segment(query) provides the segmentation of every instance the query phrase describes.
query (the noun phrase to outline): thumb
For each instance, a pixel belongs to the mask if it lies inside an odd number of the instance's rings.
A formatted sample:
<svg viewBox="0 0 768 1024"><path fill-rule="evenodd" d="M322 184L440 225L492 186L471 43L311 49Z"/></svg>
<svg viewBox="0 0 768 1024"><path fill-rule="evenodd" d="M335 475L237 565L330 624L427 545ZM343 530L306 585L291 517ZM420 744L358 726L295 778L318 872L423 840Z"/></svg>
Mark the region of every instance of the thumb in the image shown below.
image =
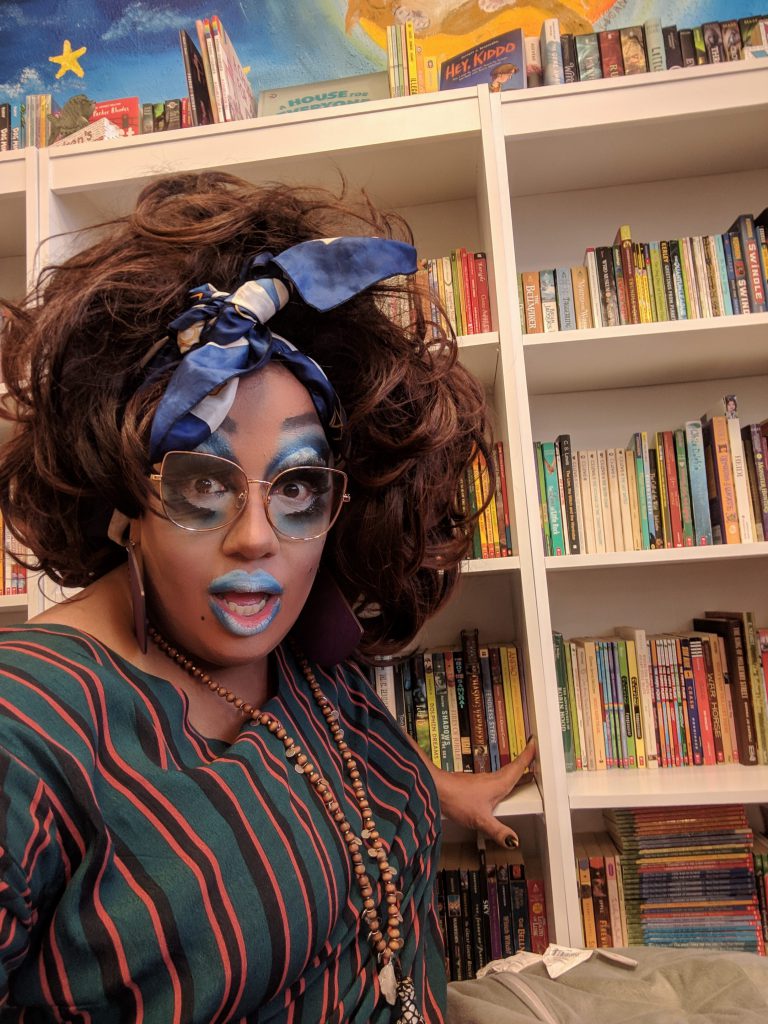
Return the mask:
<svg viewBox="0 0 768 1024"><path fill-rule="evenodd" d="M510 850L518 848L520 844L519 838L516 832L497 818L490 816L479 820L476 827L486 838L501 847Z"/></svg>

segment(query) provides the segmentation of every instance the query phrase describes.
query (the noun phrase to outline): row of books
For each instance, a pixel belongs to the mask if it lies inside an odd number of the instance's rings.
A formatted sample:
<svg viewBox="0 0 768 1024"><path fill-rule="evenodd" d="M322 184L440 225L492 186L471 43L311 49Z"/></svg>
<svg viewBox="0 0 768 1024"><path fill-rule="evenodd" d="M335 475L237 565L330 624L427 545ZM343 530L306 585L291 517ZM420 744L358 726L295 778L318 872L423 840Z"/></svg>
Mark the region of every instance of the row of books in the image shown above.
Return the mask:
<svg viewBox="0 0 768 1024"><path fill-rule="evenodd" d="M423 39L416 37L414 22L407 20L386 26L387 78L390 96L397 97L439 91L439 61L437 57L426 52Z"/></svg>
<svg viewBox="0 0 768 1024"><path fill-rule="evenodd" d="M645 430L633 434L628 447L599 450L573 450L570 434L560 434L554 441L534 442L540 517L545 554L554 556L760 542L768 538L768 420L740 427L735 394L723 397L725 412L687 421L677 430L656 431L654 449Z"/></svg>
<svg viewBox="0 0 768 1024"><path fill-rule="evenodd" d="M712 611L693 619L691 631L648 636L640 627L618 627L614 636L565 638L558 631L553 634L559 709L567 771L693 766L741 763L745 765L768 764L768 629L756 627L751 612Z"/></svg>
<svg viewBox="0 0 768 1024"><path fill-rule="evenodd" d="M521 658L515 644L486 645L480 643L478 629L462 630L460 647L421 652L397 663L383 663L371 668L372 682L382 700L403 729L414 738L436 766L448 771L485 772L498 770L521 753L530 732L527 699Z"/></svg>
<svg viewBox="0 0 768 1024"><path fill-rule="evenodd" d="M676 25L663 26L659 18L648 19L644 24L580 34L561 33L558 18L544 20L539 37L526 37L527 86L567 84L591 80L768 56L768 15L756 15L722 22L708 22L692 28L678 29Z"/></svg>
<svg viewBox="0 0 768 1024"><path fill-rule="evenodd" d="M768 208L756 216L741 214L726 233L647 242L633 242L629 225L621 225L612 246L587 247L583 265L522 272L518 279L522 330L527 334L736 315L766 311L768 286Z"/></svg>
<svg viewBox="0 0 768 1024"><path fill-rule="evenodd" d="M495 486L489 501L490 475L484 459L479 453L475 456L462 477L459 489L459 505L464 514L474 513L485 505L485 509L476 522L472 537L472 557L481 559L509 556L513 554L511 530L511 517L507 491L503 444L498 440L493 450Z"/></svg>
<svg viewBox="0 0 768 1024"><path fill-rule="evenodd" d="M608 835L576 837L576 859L585 945L591 947L635 944L740 950L765 955L765 937L755 869L755 838L742 805L611 810L604 815ZM765 848L765 838L759 838L760 852Z"/></svg>
<svg viewBox="0 0 768 1024"><path fill-rule="evenodd" d="M490 297L488 283L487 258L485 252L470 252L465 248L452 249L447 256L421 259L419 273L423 275L422 282L439 301L446 314L451 325L457 335L467 335L492 331ZM432 319L440 320L437 306L432 306L429 312Z"/></svg>
<svg viewBox="0 0 768 1024"><path fill-rule="evenodd" d="M543 954L549 944L544 885L535 866L525 866L521 853L494 847L475 849L466 844L447 844L443 847L437 889L437 908L443 932L447 974L451 981L470 980L486 963L525 951Z"/></svg>
<svg viewBox="0 0 768 1024"><path fill-rule="evenodd" d="M0 514L0 553L0 594L9 595L26 595L28 586L28 572L26 566L19 564L16 560L17 556L23 558L28 555L28 551L8 530Z"/></svg>

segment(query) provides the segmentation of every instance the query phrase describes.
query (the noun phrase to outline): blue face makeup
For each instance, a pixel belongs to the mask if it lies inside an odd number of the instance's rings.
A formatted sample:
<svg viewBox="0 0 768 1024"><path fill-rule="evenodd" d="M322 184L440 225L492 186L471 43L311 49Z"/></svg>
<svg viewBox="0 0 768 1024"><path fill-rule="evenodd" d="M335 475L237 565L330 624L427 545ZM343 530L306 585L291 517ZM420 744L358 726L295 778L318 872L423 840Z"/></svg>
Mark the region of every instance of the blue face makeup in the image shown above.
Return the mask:
<svg viewBox="0 0 768 1024"><path fill-rule="evenodd" d="M251 573L240 570L234 570L211 581L208 589L210 595L209 606L223 627L236 636L254 636L266 630L280 611L283 586L269 573L261 569Z"/></svg>

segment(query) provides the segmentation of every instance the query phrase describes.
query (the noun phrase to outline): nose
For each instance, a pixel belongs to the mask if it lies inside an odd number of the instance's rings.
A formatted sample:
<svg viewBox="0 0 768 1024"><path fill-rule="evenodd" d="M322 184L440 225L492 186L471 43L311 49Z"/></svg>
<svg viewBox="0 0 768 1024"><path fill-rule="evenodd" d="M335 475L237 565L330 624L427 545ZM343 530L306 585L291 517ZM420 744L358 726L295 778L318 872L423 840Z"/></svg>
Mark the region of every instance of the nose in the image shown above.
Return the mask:
<svg viewBox="0 0 768 1024"><path fill-rule="evenodd" d="M247 504L239 516L227 529L223 544L224 553L249 561L274 555L279 550L280 540L267 518L261 489L258 483L251 483Z"/></svg>

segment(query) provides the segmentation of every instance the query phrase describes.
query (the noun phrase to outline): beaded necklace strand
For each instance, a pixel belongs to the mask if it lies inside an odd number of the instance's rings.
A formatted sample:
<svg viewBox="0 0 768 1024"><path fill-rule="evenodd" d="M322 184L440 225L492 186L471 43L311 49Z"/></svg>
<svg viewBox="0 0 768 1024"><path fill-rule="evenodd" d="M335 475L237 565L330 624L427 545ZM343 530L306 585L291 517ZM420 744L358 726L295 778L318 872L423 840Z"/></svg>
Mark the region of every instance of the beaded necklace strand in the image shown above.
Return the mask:
<svg viewBox="0 0 768 1024"><path fill-rule="evenodd" d="M425 1024L415 1000L415 990L411 977L402 977L398 954L404 943L401 934L402 917L400 909L403 896L394 882L396 871L388 862L387 853L376 826L357 762L344 737L344 733L338 721L339 714L324 695L313 671L303 654L294 648L294 652L315 701L326 722L343 761L360 811L363 826L358 837L346 817L330 786L280 721L269 712L262 711L238 697L197 666L184 653L173 646L150 623L148 634L159 650L212 692L228 702L244 717L265 728L283 743L285 757L293 763L296 772L305 776L336 825L347 847L363 905L361 916L369 927L368 940L378 959L380 989L390 1006L399 1001L399 1016L394 1024ZM381 917L374 898L374 889L360 848L367 844L367 856L378 863L386 907L386 934L382 929Z"/></svg>

